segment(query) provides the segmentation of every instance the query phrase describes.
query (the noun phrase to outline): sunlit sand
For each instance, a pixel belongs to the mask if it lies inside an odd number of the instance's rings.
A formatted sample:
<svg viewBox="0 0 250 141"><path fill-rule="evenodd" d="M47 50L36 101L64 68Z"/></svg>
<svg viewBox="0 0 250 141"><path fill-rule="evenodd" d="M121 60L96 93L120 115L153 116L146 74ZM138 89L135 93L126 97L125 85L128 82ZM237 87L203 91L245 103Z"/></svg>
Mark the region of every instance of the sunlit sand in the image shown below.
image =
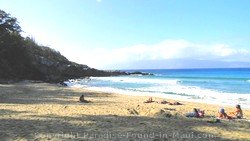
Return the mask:
<svg viewBox="0 0 250 141"><path fill-rule="evenodd" d="M148 97L131 96L89 91L78 88L71 88L58 86L54 84L38 83L18 83L20 84L0 85L0 121L1 131L0 138L6 140L77 140L81 139L100 140L147 140L162 139L183 140L225 140L235 139L246 140L250 138L250 125L249 121L250 114L250 110L245 110L243 106L245 120L222 120L221 123L208 123L207 121L213 119L213 116L217 115L217 110L221 107L216 105L209 105L197 103L180 102L185 105L170 105L155 103L143 103ZM206 110L206 117L202 119L187 118L182 115L191 111L194 107ZM86 99L91 103L78 103L79 98L83 93ZM226 111L233 111L233 107L225 107ZM153 98L154 101L160 101L160 98Z"/></svg>

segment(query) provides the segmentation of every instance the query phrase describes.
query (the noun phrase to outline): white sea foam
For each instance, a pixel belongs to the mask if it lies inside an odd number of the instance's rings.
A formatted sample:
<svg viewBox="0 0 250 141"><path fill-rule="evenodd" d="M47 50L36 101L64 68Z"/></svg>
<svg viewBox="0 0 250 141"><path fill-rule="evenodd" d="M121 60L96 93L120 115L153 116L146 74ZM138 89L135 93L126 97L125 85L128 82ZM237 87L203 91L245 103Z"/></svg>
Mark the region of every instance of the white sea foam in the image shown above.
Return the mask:
<svg viewBox="0 0 250 141"><path fill-rule="evenodd" d="M174 79L168 80L159 79L143 78L139 78L123 77L91 77L91 79L96 80L109 81L113 82L128 83L144 83L159 84L167 84L172 85L177 84L182 82L179 80Z"/></svg>
<svg viewBox="0 0 250 141"><path fill-rule="evenodd" d="M111 82L134 83L141 83L160 84L158 85L152 85L151 87L129 88L120 89L112 87L96 87L85 85L83 85L82 81L85 84L89 82L89 79L77 80L72 80L65 83L69 86L74 87L83 87L90 90L100 91L112 93L116 93L128 95L145 96L151 96L164 98L171 99L181 100L195 102L207 103L221 105L230 105L241 104L245 108L250 108L250 94L246 93L247 94L227 93L214 90L201 88L196 86L184 86L180 84L178 80L168 80L154 79L146 78L112 77L92 77L90 81L106 81Z"/></svg>
<svg viewBox="0 0 250 141"><path fill-rule="evenodd" d="M80 88L86 87L86 85L82 85L84 84L80 82L84 81L84 82L87 80L83 79L78 79L74 80L76 79L71 79L69 80L64 82L67 86L71 87L75 87Z"/></svg>
<svg viewBox="0 0 250 141"><path fill-rule="evenodd" d="M206 103L220 105L226 105L230 106L238 104L240 104L245 108L250 108L250 94L242 94L226 93L218 92L210 90L204 90L200 89L192 88L188 90L182 89L175 92L177 92L181 91L181 93L174 94L170 93L171 94L159 92L161 91L165 91L158 88L156 88L160 91L156 92L152 92L151 88L144 89L144 91L142 91L124 90L115 88L107 87L86 87L86 89L98 91L113 93L128 95L141 96L151 96L163 98L167 99L171 99L187 101L192 102ZM147 89L151 89L148 92Z"/></svg>
<svg viewBox="0 0 250 141"><path fill-rule="evenodd" d="M198 101L201 101L209 103L224 103L228 105L233 105L231 104L239 103L246 104L250 106L250 98L249 100L250 94L245 94L229 93L221 92L213 90L200 88L201 87L195 87L176 85L178 86L168 86L167 88L165 87L155 87L143 88L144 90L142 91L154 91L168 95L169 97L173 97L174 96L182 99L184 98L185 100L190 99Z"/></svg>

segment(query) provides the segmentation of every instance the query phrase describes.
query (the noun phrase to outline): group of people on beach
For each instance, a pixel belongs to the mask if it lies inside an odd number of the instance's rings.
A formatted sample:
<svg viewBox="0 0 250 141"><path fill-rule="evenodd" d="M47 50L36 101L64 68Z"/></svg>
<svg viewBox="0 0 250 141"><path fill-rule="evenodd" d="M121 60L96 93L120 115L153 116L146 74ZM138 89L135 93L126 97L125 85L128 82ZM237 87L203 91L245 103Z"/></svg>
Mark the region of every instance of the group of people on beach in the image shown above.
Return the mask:
<svg viewBox="0 0 250 141"><path fill-rule="evenodd" d="M236 105L235 110L236 111L231 112L228 114L226 113L224 108L221 108L218 113L217 119L242 119L243 117L243 113L240 105ZM188 117L203 118L205 115L205 110L201 110L196 108L194 108L192 112L186 113L185 116ZM160 104L177 105L183 105L182 103L178 102L169 102L165 100L163 100L159 102L156 102ZM91 101L86 100L84 97L84 95L81 95L79 99L79 102L84 103L88 103ZM156 101L153 101L152 97L151 96L148 100L144 101L144 103L152 103Z"/></svg>
<svg viewBox="0 0 250 141"><path fill-rule="evenodd" d="M179 102L169 102L165 100L163 100L159 102L156 102L162 104L175 105L183 105ZM148 100L144 101L144 103L150 103L154 102L151 96Z"/></svg>
<svg viewBox="0 0 250 141"><path fill-rule="evenodd" d="M243 117L243 113L240 105L236 105L235 109L236 107L235 111L231 112L228 114L226 113L224 108L222 108L219 110L217 118L220 119L242 119ZM194 107L193 112L188 113L187 112L186 117L193 117L200 118L204 117L205 113L205 111L204 110L200 110L195 108Z"/></svg>
<svg viewBox="0 0 250 141"><path fill-rule="evenodd" d="M235 110L236 111L231 112L228 114L226 113L224 108L221 108L218 113L217 119L242 119L243 117L243 113L240 105L236 105ZM192 112L185 114L186 117L190 117L203 118L205 115L205 110L201 110L196 108L194 108ZM162 104L175 105L183 105L179 102L169 102L165 100L161 101L156 103L158 103ZM150 103L154 102L151 96L148 100L144 101L144 103Z"/></svg>
<svg viewBox="0 0 250 141"><path fill-rule="evenodd" d="M236 110L232 112L229 113L229 115L226 113L224 108L221 108L219 112L218 118L225 119L239 119L243 118L243 113L240 105L236 105Z"/></svg>

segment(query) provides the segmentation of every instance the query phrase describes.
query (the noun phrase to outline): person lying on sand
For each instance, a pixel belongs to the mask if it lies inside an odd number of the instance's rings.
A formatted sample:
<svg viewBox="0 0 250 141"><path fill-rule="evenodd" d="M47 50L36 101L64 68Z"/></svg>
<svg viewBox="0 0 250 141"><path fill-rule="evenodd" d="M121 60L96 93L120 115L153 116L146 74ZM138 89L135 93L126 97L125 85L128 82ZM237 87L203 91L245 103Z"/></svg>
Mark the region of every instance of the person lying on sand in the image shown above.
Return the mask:
<svg viewBox="0 0 250 141"><path fill-rule="evenodd" d="M85 103L89 103L90 101L85 100L84 95L81 95L79 99L79 102Z"/></svg>
<svg viewBox="0 0 250 141"><path fill-rule="evenodd" d="M144 103L152 103L153 101L151 96L147 101L144 101Z"/></svg>
<svg viewBox="0 0 250 141"><path fill-rule="evenodd" d="M165 100L163 100L159 102L156 103L162 104L166 104L169 103Z"/></svg>
<svg viewBox="0 0 250 141"><path fill-rule="evenodd" d="M236 105L236 110L233 112L231 112L228 114L234 118L242 119L243 117L243 113L240 105Z"/></svg>
<svg viewBox="0 0 250 141"><path fill-rule="evenodd" d="M200 117L204 117L205 115L205 110L202 110L198 109L199 118Z"/></svg>
<svg viewBox="0 0 250 141"><path fill-rule="evenodd" d="M179 102L171 102L173 103L169 102L167 103L170 105L184 105Z"/></svg>
<svg viewBox="0 0 250 141"><path fill-rule="evenodd" d="M227 115L224 109L225 108L221 108L219 111L218 118L223 119L232 119L232 117Z"/></svg>
<svg viewBox="0 0 250 141"><path fill-rule="evenodd" d="M200 118L204 117L204 113L205 115L204 110L200 110L195 108L194 107L193 112L188 113L184 116L189 117L193 117Z"/></svg>

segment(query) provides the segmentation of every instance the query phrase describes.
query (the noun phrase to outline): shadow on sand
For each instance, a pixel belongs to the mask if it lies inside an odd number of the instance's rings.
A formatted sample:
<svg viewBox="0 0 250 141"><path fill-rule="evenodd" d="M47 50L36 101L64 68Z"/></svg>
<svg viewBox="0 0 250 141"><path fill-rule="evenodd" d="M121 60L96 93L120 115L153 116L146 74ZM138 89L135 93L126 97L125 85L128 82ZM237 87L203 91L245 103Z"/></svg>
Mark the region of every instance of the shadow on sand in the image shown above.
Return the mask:
<svg viewBox="0 0 250 141"><path fill-rule="evenodd" d="M127 116L105 115L99 115L95 116L91 115L84 115L77 117L61 117L50 115L45 116L37 116L38 120L5 119L0 121L0 125L4 132L0 132L0 138L6 140L24 139L27 140L127 140L134 141L139 140L143 141L146 140L150 141L173 140L183 141L188 140L196 141L211 140L217 141L224 140L229 140L229 139L221 138L214 134L199 131L195 130L194 131L195 127L204 126L218 126L216 125L212 125L200 120L201 121L192 120L184 118L155 118L136 116ZM220 122L220 127L227 129L232 127L228 127L228 125ZM84 125L79 125L73 123L76 122L84 122ZM232 140L238 140L236 139L230 139Z"/></svg>
<svg viewBox="0 0 250 141"><path fill-rule="evenodd" d="M52 115L54 114L40 116L32 113L23 118L16 118L16 115L25 113L27 111L15 111L0 109L1 116L0 125L1 130L0 135L1 140L67 140L112 140L117 141L124 140L135 141L139 140L144 141L184 141L188 140L193 141L200 141L209 140L214 141L227 140L237 140L237 136L233 139L219 137L217 134L196 130L200 127L204 127L208 128L217 127L224 130L229 130L238 131L247 134L249 130L245 131L237 127L241 127L244 129L250 129L250 125L249 124L234 122L231 123L227 122L212 124L200 119L190 119L178 116L174 116L167 118L137 116L133 115L129 116L105 115L76 115L76 117ZM0 85L1 92L0 93L0 104L32 104L47 103L70 104L74 104L77 102L71 100L67 101L67 99L72 99L72 97L78 98L82 93L63 87L59 91L52 86L45 84L37 86L17 84L19 85ZM111 96L108 94L86 93L85 95L90 98L95 97L101 98ZM9 118L5 117L3 119L3 115L9 115ZM248 140L247 138L243 138L243 140ZM57 100L59 96L61 100ZM97 103L89 103L92 104L99 104ZM13 89L12 92L8 90ZM11 97L7 96L11 94Z"/></svg>
<svg viewBox="0 0 250 141"><path fill-rule="evenodd" d="M43 83L37 85L30 83L26 84L20 83L21 84L4 85L0 85L0 103L9 104L45 104L43 103L51 104L49 103L58 104L65 104L69 105L71 104L75 105L81 95L83 94L88 98L93 98L93 97L97 98L107 97L111 97L112 95L105 93L99 94L101 93L87 92L89 93L79 91L75 91L69 88L65 87L59 87L55 85L50 85ZM99 102L94 104L103 104Z"/></svg>

